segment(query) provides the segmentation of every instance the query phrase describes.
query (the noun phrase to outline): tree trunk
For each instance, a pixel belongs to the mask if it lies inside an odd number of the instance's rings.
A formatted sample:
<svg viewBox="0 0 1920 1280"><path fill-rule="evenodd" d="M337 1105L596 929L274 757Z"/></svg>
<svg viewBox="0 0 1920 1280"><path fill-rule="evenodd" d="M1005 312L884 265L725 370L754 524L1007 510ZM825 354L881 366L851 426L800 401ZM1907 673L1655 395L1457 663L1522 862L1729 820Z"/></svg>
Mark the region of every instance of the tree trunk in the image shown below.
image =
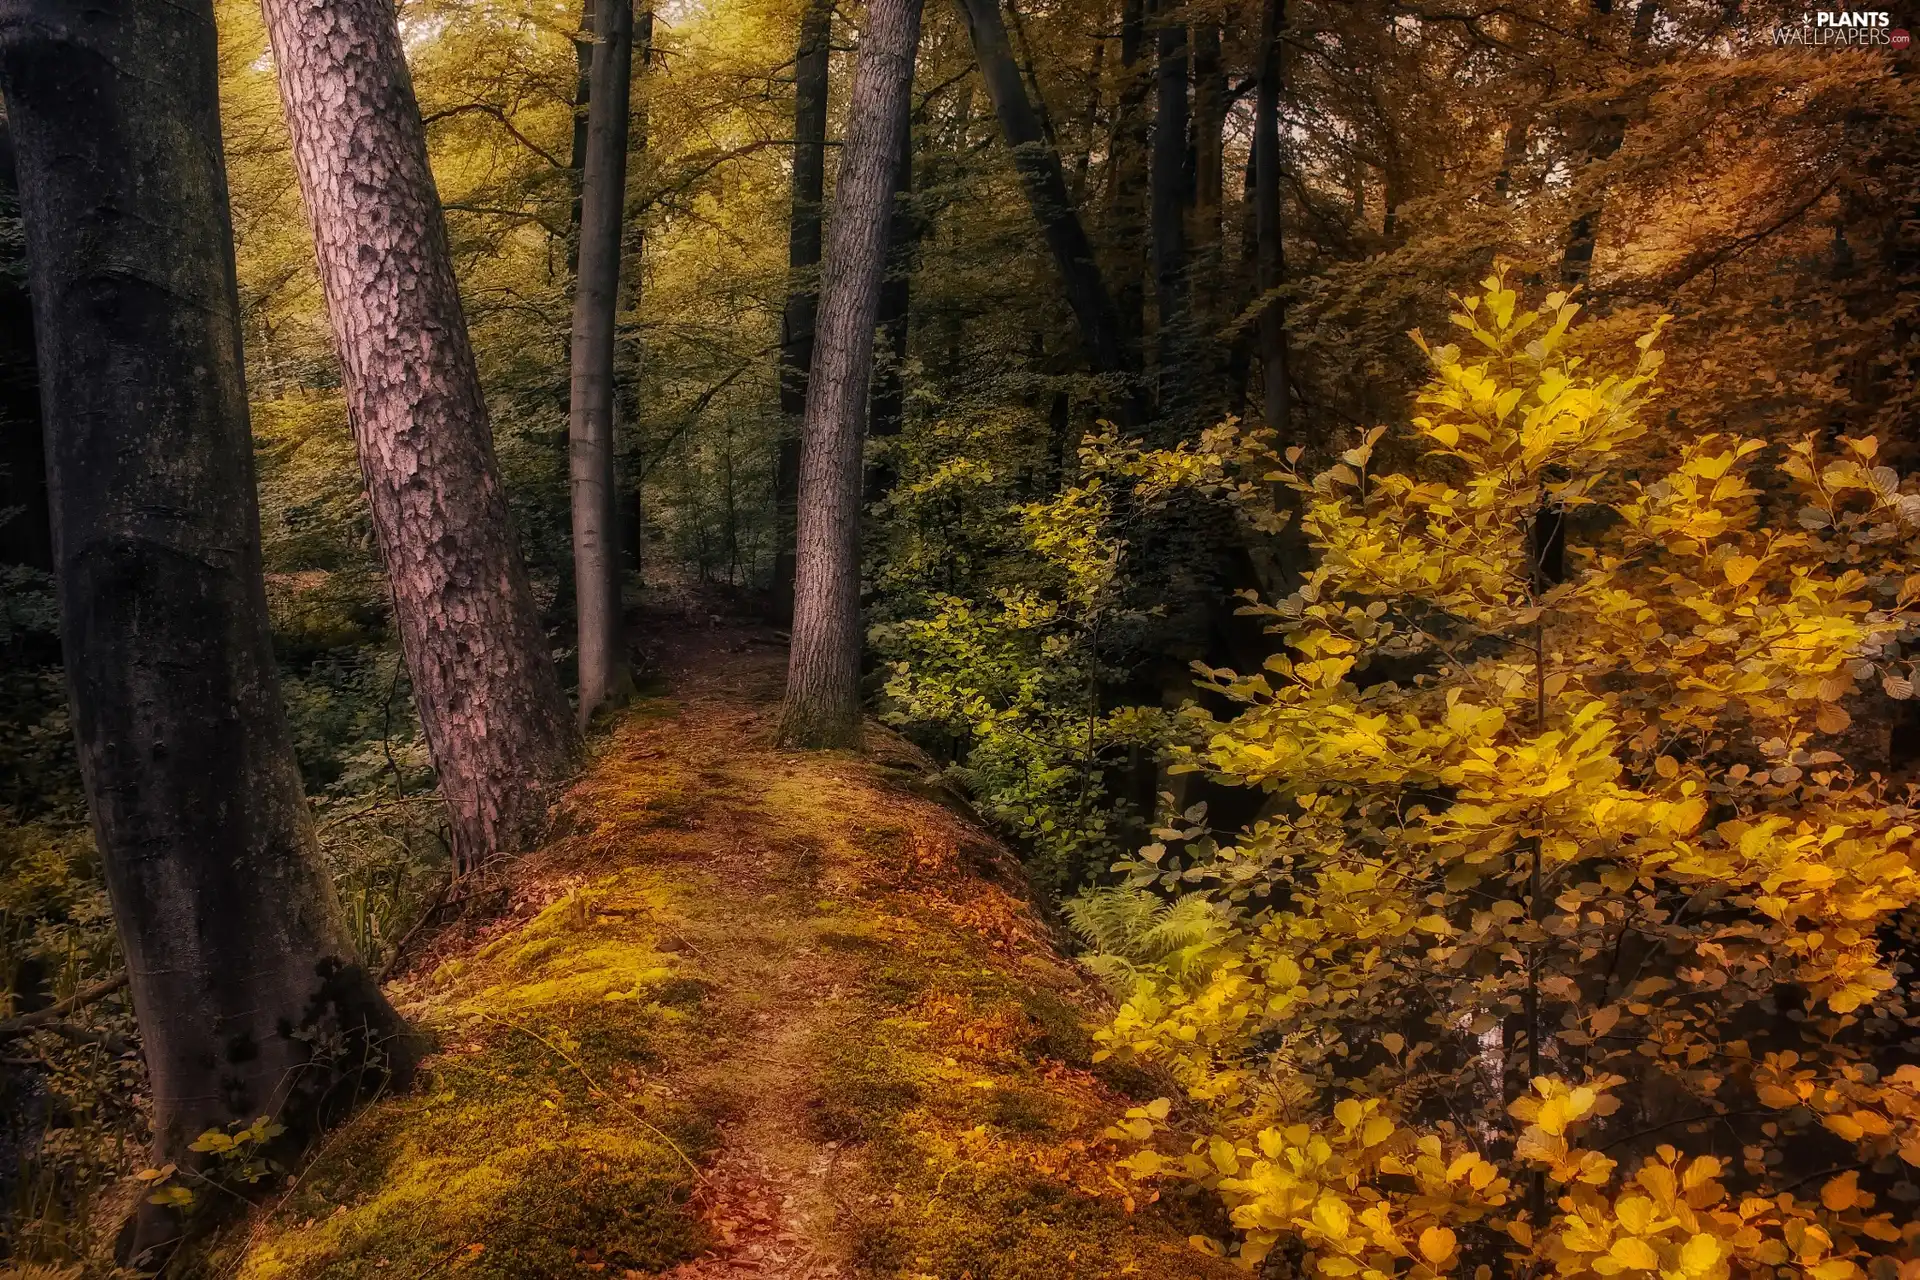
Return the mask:
<svg viewBox="0 0 1920 1280"><path fill-rule="evenodd" d="M1593 189L1589 203L1576 214L1568 226L1560 271L1561 284L1570 287L1586 283L1590 274L1597 243L1598 225L1604 202L1604 189ZM1586 171L1611 159L1623 145L1628 117L1623 109L1582 120L1581 127L1586 136L1580 149L1582 156L1581 168ZM1629 38L1628 63L1636 66L1643 61L1659 6L1656 0L1639 0ZM1595 12L1611 14L1611 5L1602 10L1596 3Z"/></svg>
<svg viewBox="0 0 1920 1280"><path fill-rule="evenodd" d="M1188 401L1189 323L1185 225L1188 187L1187 172L1189 122L1187 29L1181 21L1162 16L1156 39L1156 107L1151 159L1152 238L1158 323L1156 349L1161 413L1177 429L1191 408Z"/></svg>
<svg viewBox="0 0 1920 1280"><path fill-rule="evenodd" d="M584 176L579 269L575 292L571 353L570 470L579 677L577 714L583 729L606 702L619 700L631 686L624 656L613 424L614 343L624 216L633 25L631 0L596 0L589 135Z"/></svg>
<svg viewBox="0 0 1920 1280"><path fill-rule="evenodd" d="M1091 367L1098 373L1131 376L1136 365L1127 357L1118 313L1109 294L1081 220L1068 195L1059 155L1047 142L1012 55L997 0L958 0L965 16L978 66L1036 219L1065 282L1068 304L1074 312ZM1142 416L1135 387L1124 395L1125 416L1135 420Z"/></svg>
<svg viewBox="0 0 1920 1280"><path fill-rule="evenodd" d="M922 221L912 202L913 173L912 116L910 111L902 116L899 155L891 202L885 278L880 293L876 335L884 357L874 374L868 434L877 441L891 441L904 427L904 365L908 356L912 274ZM866 500L870 503L884 498L896 482L897 466L892 455L883 448L866 475Z"/></svg>
<svg viewBox="0 0 1920 1280"><path fill-rule="evenodd" d="M22 280L18 243L18 193L11 136L6 119L0 115L0 564L24 565L47 572L53 568L49 506L30 298Z"/></svg>
<svg viewBox="0 0 1920 1280"><path fill-rule="evenodd" d="M1224 161L1224 132L1228 102L1228 84L1222 59L1221 28L1215 23L1196 25L1193 34L1193 137L1194 172L1190 195L1192 212L1192 253L1199 277L1195 312L1210 325L1218 320L1222 265L1221 255L1225 174Z"/></svg>
<svg viewBox="0 0 1920 1280"><path fill-rule="evenodd" d="M861 493L862 435L897 164L907 116L921 13L921 0L872 0L858 56L835 200L806 405L798 521L794 627L780 740L789 746L857 747L860 722L858 688L860 656L858 522Z"/></svg>
<svg viewBox="0 0 1920 1280"><path fill-rule="evenodd" d="M621 567L640 577L645 556L643 441L638 438L643 351L637 336L621 346L616 330L614 420L618 493L617 527L621 543ZM644 165L648 150L649 108L644 92L651 65L654 17L651 0L634 14L633 57L642 89L640 101L630 104L627 170L630 184L636 158ZM643 293L646 234L645 208L638 208L624 219L618 314L637 313Z"/></svg>
<svg viewBox="0 0 1920 1280"><path fill-rule="evenodd" d="M378 544L389 575L403 651L451 822L456 866L464 872L494 853L528 848L543 831L548 804L578 758L579 746L534 604L494 461L489 423L450 259L444 224L391 0L265 0L264 6L303 196L315 233L320 269Z"/></svg>
<svg viewBox="0 0 1920 1280"><path fill-rule="evenodd" d="M584 0L578 34L573 40L576 60L576 74L569 174L572 192L567 250L567 269L570 277L577 277L579 258L579 238L582 219L592 88L592 64L595 24L595 0Z"/></svg>
<svg viewBox="0 0 1920 1280"><path fill-rule="evenodd" d="M350 948L306 808L270 645L219 111L212 0L7 0L0 4L0 81L16 136L45 402L64 646L77 750L150 1071L156 1163L197 1164L188 1147L202 1131L270 1114L287 1126L289 1151L389 1075L405 1079L418 1048ZM179 1220L148 1206L132 1242L138 1252L178 1234Z"/></svg>
<svg viewBox="0 0 1920 1280"><path fill-rule="evenodd" d="M1254 153L1257 254L1256 285L1264 301L1257 321L1265 423L1284 445L1292 443L1285 303L1270 296L1285 281L1284 252L1281 222L1279 100L1281 88L1281 34L1285 23L1284 0L1266 0L1262 31L1260 68L1256 96Z"/></svg>
<svg viewBox="0 0 1920 1280"><path fill-rule="evenodd" d="M794 143L789 231L789 285L782 318L780 392L783 427L775 468L776 545L773 575L772 616L790 624L794 606L795 548L801 456L801 432L814 349L819 285L817 274L821 256L830 54L833 0L810 0L803 15L795 61Z"/></svg>
<svg viewBox="0 0 1920 1280"><path fill-rule="evenodd" d="M1122 346L1131 368L1143 364L1145 291L1143 277L1146 267L1149 119L1145 103L1152 83L1143 70L1146 31L1145 0L1121 0L1120 83L1113 124L1109 167L1115 290Z"/></svg>

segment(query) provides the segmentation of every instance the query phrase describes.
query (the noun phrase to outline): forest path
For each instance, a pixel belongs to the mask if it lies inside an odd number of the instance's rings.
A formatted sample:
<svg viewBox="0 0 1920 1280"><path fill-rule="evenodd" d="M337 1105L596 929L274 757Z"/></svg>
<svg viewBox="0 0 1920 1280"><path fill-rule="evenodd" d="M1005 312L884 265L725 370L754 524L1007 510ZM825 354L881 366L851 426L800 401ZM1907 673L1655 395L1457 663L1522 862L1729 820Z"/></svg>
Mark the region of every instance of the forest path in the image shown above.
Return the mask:
<svg viewBox="0 0 1920 1280"><path fill-rule="evenodd" d="M785 655L770 632L742 626L681 627L659 658L666 692L637 703L597 743L593 763L564 801L556 840L505 873L499 911L483 924L442 934L391 994L440 1044L411 1093L379 1103L339 1132L280 1203L216 1245L216 1274L252 1277L587 1276L732 1279L1213 1277L1238 1273L1186 1243L1221 1226L1192 1207L1135 1202L1101 1133L1130 1101L1090 1056L1100 1002L1025 904L1016 863L992 838L933 799L926 758L876 725L865 754L784 752L771 744Z"/></svg>

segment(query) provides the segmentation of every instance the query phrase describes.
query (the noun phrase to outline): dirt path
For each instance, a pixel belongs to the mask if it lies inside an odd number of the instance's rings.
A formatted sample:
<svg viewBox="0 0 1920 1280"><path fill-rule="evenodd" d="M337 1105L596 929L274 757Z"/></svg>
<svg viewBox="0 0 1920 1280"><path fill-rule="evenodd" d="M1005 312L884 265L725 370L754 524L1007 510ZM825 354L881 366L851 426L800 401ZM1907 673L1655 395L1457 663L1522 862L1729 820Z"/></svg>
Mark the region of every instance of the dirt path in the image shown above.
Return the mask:
<svg viewBox="0 0 1920 1280"><path fill-rule="evenodd" d="M569 795L554 844L513 869L505 911L484 925L441 937L393 994L442 1045L411 1094L381 1103L342 1134L276 1207L214 1250L216 1274L254 1277L547 1276L781 1277L787 1280L1180 1277L1236 1274L1186 1244L1220 1225L1205 1216L1180 1218L1117 1174L1103 1130L1129 1101L1092 1063L1088 1033L1098 1002L1025 906L1009 855L974 826L918 793L927 762L879 730L866 757L776 750L770 735L784 656L766 633L716 627L663 656L665 692L640 704L600 743L593 766Z"/></svg>

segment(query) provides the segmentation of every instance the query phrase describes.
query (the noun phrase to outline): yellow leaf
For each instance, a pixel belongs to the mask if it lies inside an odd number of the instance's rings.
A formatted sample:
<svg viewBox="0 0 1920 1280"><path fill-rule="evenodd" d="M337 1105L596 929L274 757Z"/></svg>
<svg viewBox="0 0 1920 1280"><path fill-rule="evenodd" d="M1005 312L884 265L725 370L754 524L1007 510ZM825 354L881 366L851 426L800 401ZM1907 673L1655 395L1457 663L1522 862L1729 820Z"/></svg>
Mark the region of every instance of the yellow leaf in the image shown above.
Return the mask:
<svg viewBox="0 0 1920 1280"><path fill-rule="evenodd" d="M1859 1268L1853 1263L1844 1259L1828 1259L1809 1269L1809 1274L1816 1280L1851 1280L1860 1274Z"/></svg>
<svg viewBox="0 0 1920 1280"><path fill-rule="evenodd" d="M1837 1135L1848 1141L1856 1141L1864 1135L1864 1129L1849 1116L1837 1114L1831 1114L1821 1118L1823 1125Z"/></svg>
<svg viewBox="0 0 1920 1280"><path fill-rule="evenodd" d="M1629 1236L1616 1240L1609 1250L1609 1256L1627 1268L1643 1270L1657 1270L1660 1262L1657 1252L1644 1240Z"/></svg>
<svg viewBox="0 0 1920 1280"><path fill-rule="evenodd" d="M1760 565L1760 561L1753 557L1741 555L1728 558L1722 564L1721 569L1727 580L1734 586L1738 586L1749 580Z"/></svg>
<svg viewBox="0 0 1920 1280"><path fill-rule="evenodd" d="M1704 1276L1712 1272L1719 1264L1722 1256L1720 1242L1714 1237L1704 1232L1692 1236L1682 1249L1680 1258L1681 1268L1690 1276Z"/></svg>
<svg viewBox="0 0 1920 1280"><path fill-rule="evenodd" d="M1831 1211L1842 1212L1852 1207L1858 1199L1857 1173L1849 1171L1825 1183L1820 1194L1821 1202Z"/></svg>
<svg viewBox="0 0 1920 1280"><path fill-rule="evenodd" d="M1342 1100L1335 1105L1334 1111L1336 1120L1346 1129L1351 1129L1359 1124L1364 1114L1361 1104L1352 1098Z"/></svg>
<svg viewBox="0 0 1920 1280"><path fill-rule="evenodd" d="M1456 1245L1456 1236L1449 1228L1434 1226L1423 1231L1419 1239L1419 1247L1422 1254L1431 1262L1437 1265L1442 1263L1454 1253Z"/></svg>

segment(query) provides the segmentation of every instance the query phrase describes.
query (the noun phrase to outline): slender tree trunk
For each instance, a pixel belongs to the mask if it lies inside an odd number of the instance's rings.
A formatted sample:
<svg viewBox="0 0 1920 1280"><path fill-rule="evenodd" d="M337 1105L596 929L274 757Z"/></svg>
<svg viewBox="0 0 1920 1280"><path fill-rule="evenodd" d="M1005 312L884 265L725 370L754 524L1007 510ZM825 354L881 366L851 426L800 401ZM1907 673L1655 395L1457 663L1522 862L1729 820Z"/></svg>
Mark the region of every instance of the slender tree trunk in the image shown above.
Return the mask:
<svg viewBox="0 0 1920 1280"><path fill-rule="evenodd" d="M1185 224L1188 201L1189 65L1187 32L1184 23L1163 16L1156 37L1156 108L1151 160L1152 239L1158 324L1156 344L1161 415L1177 426L1188 412L1189 294Z"/></svg>
<svg viewBox="0 0 1920 1280"><path fill-rule="evenodd" d="M1280 36L1285 23L1284 0L1266 0L1261 39L1261 61L1256 96L1254 155L1257 252L1257 289L1266 298L1257 321L1265 423L1283 443L1292 443L1291 415L1284 302L1268 296L1285 282L1280 187L1280 137L1278 114L1282 72Z"/></svg>
<svg viewBox="0 0 1920 1280"><path fill-rule="evenodd" d="M913 174L912 112L902 116L898 163L893 190L887 245L886 272L879 301L877 338L884 358L874 374L868 434L876 441L890 442L904 426L904 365L908 355L912 273L922 222L912 202ZM894 487L898 467L885 446L866 476L866 501L879 501Z"/></svg>
<svg viewBox="0 0 1920 1280"><path fill-rule="evenodd" d="M270 645L219 109L212 0L5 0L0 5L0 84L16 134L44 392L64 647L78 756L149 1065L156 1163L197 1164L188 1146L204 1130L273 1114L296 1145L389 1074L405 1078L418 1048L350 948L306 809ZM178 1234L179 1222L148 1206L131 1243L137 1254Z"/></svg>
<svg viewBox="0 0 1920 1280"><path fill-rule="evenodd" d="M794 141L789 236L789 285L782 321L780 395L783 429L775 465L776 547L773 571L772 614L777 620L791 622L793 610L802 426L814 349L819 293L818 269L821 259L830 54L833 0L809 0L802 19L795 62Z"/></svg>
<svg viewBox="0 0 1920 1280"><path fill-rule="evenodd" d="M30 297L23 281L23 264L18 251L19 209L12 139L6 119L0 116L0 564L18 564L49 572L53 567L50 520Z"/></svg>
<svg viewBox="0 0 1920 1280"><path fill-rule="evenodd" d="M570 462L579 680L577 715L583 728L604 704L620 699L631 684L624 657L613 429L614 347L624 217L633 24L631 0L596 0L590 118L571 350Z"/></svg>
<svg viewBox="0 0 1920 1280"><path fill-rule="evenodd" d="M1597 187L1590 193L1590 202L1576 214L1568 226L1560 271L1561 284L1571 287L1587 282L1596 248L1598 226L1605 200L1605 190ZM1581 168L1586 171L1611 159L1623 144L1628 120L1623 108L1582 121L1581 128L1586 136L1580 150L1582 154ZM1628 62L1636 66L1643 61L1659 6L1657 0L1639 0L1629 37ZM1611 13L1610 4L1603 10L1596 4L1596 12Z"/></svg>
<svg viewBox="0 0 1920 1280"><path fill-rule="evenodd" d="M618 523L623 567L638 576L642 573L645 548L643 496L644 462L638 432L643 354L637 337L621 345L616 332L615 406L616 478L619 484ZM639 102L631 104L627 169L630 185L636 159L644 166L648 152L649 108L644 91L651 64L654 15L650 0L634 16L633 57L643 92ZM617 312L631 316L639 310L643 292L646 237L645 208L632 209L624 220L621 283Z"/></svg>
<svg viewBox="0 0 1920 1280"><path fill-rule="evenodd" d="M578 757L579 746L528 584L493 455L490 428L448 250L444 223L391 0L264 0L299 179L310 219L378 544L389 575L403 650L451 824L457 868L467 870L494 853L525 849L541 835L549 802Z"/></svg>
<svg viewBox="0 0 1920 1280"><path fill-rule="evenodd" d="M572 190L566 267L570 278L577 278L579 258L579 238L582 219L592 91L592 65L595 24L595 0L584 0L578 34L575 38L576 73L569 173Z"/></svg>
<svg viewBox="0 0 1920 1280"><path fill-rule="evenodd" d="M1058 153L1047 142L1012 55L997 0L960 0L982 77L1037 221L1065 282L1068 304L1074 312L1090 365L1098 373L1132 375L1136 367L1127 355L1118 313L1109 294L1078 212L1069 198ZM1126 416L1138 420L1137 389L1130 388L1124 398Z"/></svg>
<svg viewBox="0 0 1920 1280"><path fill-rule="evenodd" d="M1228 101L1228 84L1222 59L1221 30L1218 24L1206 23L1193 28L1193 116L1192 253L1198 269L1201 298L1195 302L1195 312L1211 323L1217 319L1222 269L1221 254L1225 176L1224 157L1224 131Z"/></svg>
<svg viewBox="0 0 1920 1280"><path fill-rule="evenodd" d="M1131 368L1139 368L1143 362L1148 180L1149 119L1146 102L1153 81L1143 72L1146 37L1145 0L1121 0L1120 83L1113 125L1109 166L1115 289L1122 344Z"/></svg>
<svg viewBox="0 0 1920 1280"><path fill-rule="evenodd" d="M897 164L908 115L922 0L873 0L858 55L826 259L803 437L793 635L780 738L787 746L857 747L860 724L858 685L861 648L857 522L860 508L862 435Z"/></svg>

